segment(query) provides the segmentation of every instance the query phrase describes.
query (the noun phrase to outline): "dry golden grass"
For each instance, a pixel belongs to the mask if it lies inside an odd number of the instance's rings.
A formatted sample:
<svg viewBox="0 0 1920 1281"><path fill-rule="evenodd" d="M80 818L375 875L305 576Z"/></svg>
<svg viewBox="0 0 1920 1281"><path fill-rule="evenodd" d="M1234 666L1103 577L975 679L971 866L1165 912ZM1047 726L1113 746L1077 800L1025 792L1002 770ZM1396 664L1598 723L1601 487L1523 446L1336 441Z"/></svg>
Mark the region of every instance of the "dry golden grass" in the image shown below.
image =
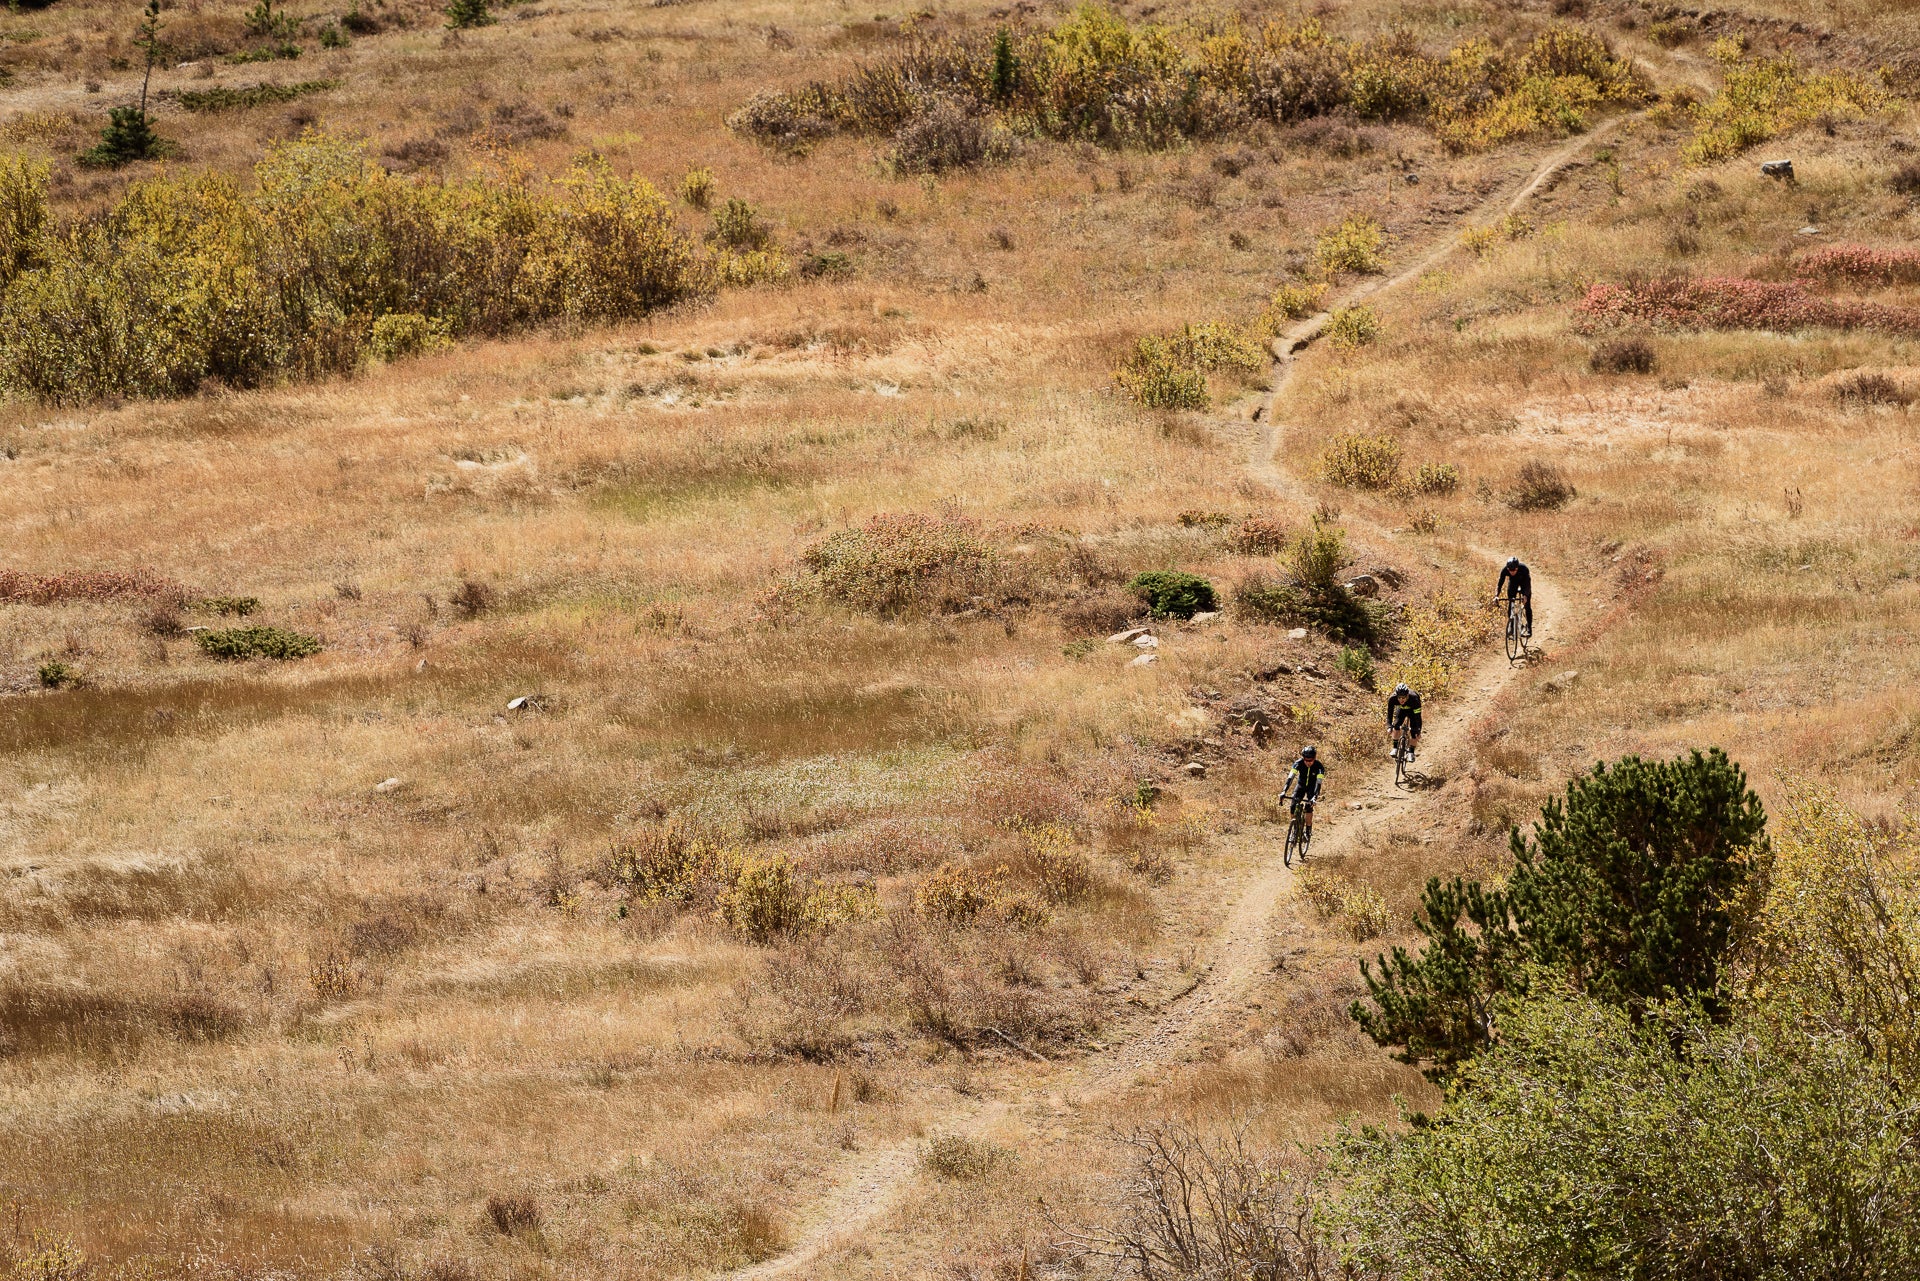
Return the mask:
<svg viewBox="0 0 1920 1281"><path fill-rule="evenodd" d="M1367 126L1360 156L1292 130L1162 154L1035 144L1010 164L925 182L886 175L871 143L836 138L790 161L727 132L723 119L757 87L839 75L896 38L828 3L507 7L498 25L449 37L429 9L334 53L311 48L297 63L162 72L162 89L334 76L342 86L285 106L160 119L187 166L241 171L268 141L314 121L459 170L532 107L565 130L506 144L549 173L589 146L672 192L693 166L762 207L791 254L844 253L851 272L740 292L636 326L466 345L338 381L156 405L0 408L0 570L151 569L325 643L297 663L217 663L135 600L0 605L0 1198L21 1202L20 1231L68 1234L100 1268L406 1276L698 1275L777 1254L845 1164L991 1100L1010 1110L978 1137L1012 1154L960 1179L917 1168L911 1203L826 1254L820 1276L997 1275L1061 1266L1050 1223L1099 1213L1113 1127L1164 1114L1208 1125L1246 1114L1268 1141L1312 1140L1349 1113L1381 1120L1428 1088L1347 1023L1362 944L1300 902L1274 923L1275 971L1188 1055L1107 1096L1060 1093L1064 1073L1140 1029L1203 977L1213 930L1272 850L1263 810L1297 741L1315 737L1334 764L1334 802L1379 751L1377 696L1340 675L1337 646L1231 618L1160 626L1156 664L1103 640L1137 609L1120 584L1138 569L1187 568L1226 588L1273 557L1235 542L1246 516L1295 532L1332 507L1353 538L1349 568L1401 570L1400 602L1488 590L1482 550L1524 553L1581 620L1506 699L1480 709L1474 744L1428 831L1381 827L1332 869L1381 893L1403 934L1426 875L1500 870L1505 830L1593 757L1722 743L1778 798L1809 775L1890 810L1920 782L1909 647L1917 489L1907 410L1837 401L1823 380L1860 367L1916 376L1903 340L1856 335L1656 334L1654 374L1596 375L1569 311L1585 282L1630 268L1742 271L1816 219L1828 239L1891 243L1913 232L1878 121L1796 136L1799 187L1675 167L1684 131L1648 116L1541 197L1523 234L1376 297L1377 344L1307 352L1280 407L1281 490L1247 475L1252 396L1205 414L1151 415L1115 396L1108 375L1135 337L1208 321L1250 324L1343 217L1378 217L1396 270L1538 157L1525 149L1453 161L1411 127ZM605 873L608 851L672 824L759 857L781 850L820 885L871 889L885 916L754 948L697 904L626 898ZM791 592L809 546L882 511L969 517L1031 596L879 618ZM0 138L58 160L89 140L97 110L126 91L124 14L90 0L6 16ZM916 886L943 863L994 871L1040 902L1058 879L1013 821L1063 825L1090 878L1033 920L949 929L913 913ZM1352 432L1393 437L1405 464L1456 464L1459 490L1413 498L1322 485L1319 443ZM1580 492L1558 512L1517 512L1499 500L1529 460L1561 466ZM68 212L109 201L133 177L59 167L54 191ZM241 5L170 11L183 40L232 41ZM1271 712L1278 740L1264 749L1228 716L1247 697ZM1405 13L1386 3L1341 7L1336 24L1359 35ZM1689 55L1626 31L1624 44L1683 81ZM35 673L57 659L82 685L43 691ZM940 15L954 28L994 21L971 1ZM1167 791L1149 816L1127 806L1145 782ZM1493 31L1497 8L1449 11Z"/></svg>

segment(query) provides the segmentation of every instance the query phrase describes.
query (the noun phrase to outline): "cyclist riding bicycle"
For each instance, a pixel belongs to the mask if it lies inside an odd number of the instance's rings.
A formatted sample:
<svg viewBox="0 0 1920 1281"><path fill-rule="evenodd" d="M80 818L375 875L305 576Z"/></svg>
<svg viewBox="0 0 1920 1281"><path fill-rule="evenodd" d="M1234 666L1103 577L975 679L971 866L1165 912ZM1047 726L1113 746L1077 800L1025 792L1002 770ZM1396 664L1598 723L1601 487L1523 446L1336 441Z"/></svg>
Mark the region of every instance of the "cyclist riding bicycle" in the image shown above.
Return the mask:
<svg viewBox="0 0 1920 1281"><path fill-rule="evenodd" d="M1533 630L1533 615L1531 603L1531 571L1516 555L1508 559L1498 579L1495 594L1497 600L1504 591L1509 601L1517 598L1524 603L1525 635L1530 638Z"/></svg>
<svg viewBox="0 0 1920 1281"><path fill-rule="evenodd" d="M1386 721L1390 736L1403 724L1407 727L1409 742L1408 761L1412 760L1417 750L1422 729L1421 698L1420 694L1411 690L1407 684L1401 682L1388 698L1386 705Z"/></svg>
<svg viewBox="0 0 1920 1281"><path fill-rule="evenodd" d="M1321 792L1326 772L1325 766L1317 760L1317 749L1310 744L1302 748L1299 756L1290 769L1280 798L1283 803L1291 799L1303 807L1304 834L1310 839L1313 825L1314 804Z"/></svg>

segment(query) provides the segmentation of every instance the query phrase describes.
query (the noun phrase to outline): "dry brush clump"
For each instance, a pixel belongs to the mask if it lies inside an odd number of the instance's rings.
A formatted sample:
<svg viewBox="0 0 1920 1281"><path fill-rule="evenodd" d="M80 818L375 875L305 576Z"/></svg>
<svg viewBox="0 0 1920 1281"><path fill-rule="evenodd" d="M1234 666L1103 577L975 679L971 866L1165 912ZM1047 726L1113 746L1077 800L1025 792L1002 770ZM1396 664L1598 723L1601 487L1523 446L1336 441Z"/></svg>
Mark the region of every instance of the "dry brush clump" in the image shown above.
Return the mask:
<svg viewBox="0 0 1920 1281"><path fill-rule="evenodd" d="M1322 869L1309 867L1299 872L1298 881L1302 894L1323 919L1336 922L1355 941L1367 941L1389 932L1394 924L1386 899L1370 885Z"/></svg>
<svg viewBox="0 0 1920 1281"><path fill-rule="evenodd" d="M866 64L837 82L762 93L729 120L732 128L793 152L839 132L904 138L925 127L928 116L986 120L1015 134L1149 148L1240 132L1259 122L1292 123L1338 113L1367 121L1413 120L1428 126L1453 151L1481 150L1527 134L1576 132L1603 103L1642 101L1646 85L1597 35L1574 27L1553 26L1516 51L1479 39L1440 53L1426 51L1404 30L1359 42L1329 35L1316 19L1271 21L1256 32L1235 23L1203 30L1134 23L1099 4L1083 4L1054 28L916 41L899 53Z"/></svg>
<svg viewBox="0 0 1920 1281"><path fill-rule="evenodd" d="M1180 1122L1161 1120L1115 1136L1127 1166L1100 1225L1065 1225L1068 1247L1082 1262L1101 1260L1116 1271L1124 1266L1144 1277L1196 1278L1260 1278L1264 1281L1306 1281L1354 1275L1341 1262L1340 1242L1322 1223L1322 1206L1332 1198L1317 1166L1257 1141L1243 1123L1215 1136Z"/></svg>
<svg viewBox="0 0 1920 1281"><path fill-rule="evenodd" d="M912 609L952 612L992 593L1001 578L1002 560L980 523L966 517L907 513L879 513L859 526L828 535L809 547L801 559L811 577L806 585L828 601L881 615L896 615Z"/></svg>
<svg viewBox="0 0 1920 1281"><path fill-rule="evenodd" d="M154 571L143 569L131 571L91 570L35 574L14 570L0 570L0 600L35 605L48 605L74 601L93 601L140 598L182 609L195 595L185 586Z"/></svg>
<svg viewBox="0 0 1920 1281"><path fill-rule="evenodd" d="M1249 572L1234 588L1230 602L1235 613L1251 621L1316 628L1336 640L1372 646L1384 640L1391 628L1391 613L1385 606L1355 597L1340 581L1339 571L1347 559L1345 532L1316 518L1312 527L1295 536L1283 560L1286 573L1279 579L1264 571Z"/></svg>
<svg viewBox="0 0 1920 1281"><path fill-rule="evenodd" d="M783 851L762 855L700 835L672 822L650 828L607 851L593 870L596 881L638 903L660 903L682 908L703 908L750 943L765 945L783 937L805 936L879 915L879 905L871 886L830 884L817 881Z"/></svg>

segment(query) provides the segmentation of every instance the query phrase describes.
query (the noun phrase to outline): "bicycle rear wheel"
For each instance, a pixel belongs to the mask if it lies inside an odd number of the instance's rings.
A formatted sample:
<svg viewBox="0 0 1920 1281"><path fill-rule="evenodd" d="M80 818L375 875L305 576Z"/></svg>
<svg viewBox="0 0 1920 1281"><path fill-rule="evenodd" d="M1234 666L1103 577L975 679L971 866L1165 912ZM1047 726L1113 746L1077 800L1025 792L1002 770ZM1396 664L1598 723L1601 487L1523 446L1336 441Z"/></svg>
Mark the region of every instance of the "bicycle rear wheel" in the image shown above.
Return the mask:
<svg viewBox="0 0 1920 1281"><path fill-rule="evenodd" d="M1404 786L1406 774L1406 767L1407 747L1404 737L1397 737L1393 753L1395 765L1395 787Z"/></svg>
<svg viewBox="0 0 1920 1281"><path fill-rule="evenodd" d="M1301 848L1301 841L1303 826L1301 817L1296 814L1291 820L1285 840L1283 855L1284 866L1291 867L1296 850Z"/></svg>

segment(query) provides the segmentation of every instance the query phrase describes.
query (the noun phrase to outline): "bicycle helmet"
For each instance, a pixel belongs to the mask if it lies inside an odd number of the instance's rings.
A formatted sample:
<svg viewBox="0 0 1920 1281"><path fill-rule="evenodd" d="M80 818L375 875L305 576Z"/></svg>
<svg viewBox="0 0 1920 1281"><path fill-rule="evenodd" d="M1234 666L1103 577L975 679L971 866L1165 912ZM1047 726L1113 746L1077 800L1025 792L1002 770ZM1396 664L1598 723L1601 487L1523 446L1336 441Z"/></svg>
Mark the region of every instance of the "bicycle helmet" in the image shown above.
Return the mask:
<svg viewBox="0 0 1920 1281"><path fill-rule="evenodd" d="M1399 683L1394 691L1395 696L1412 694L1410 688L1406 683Z"/></svg>
<svg viewBox="0 0 1920 1281"><path fill-rule="evenodd" d="M1301 751L1301 757L1308 759L1314 759L1317 754L1316 747L1310 744L1303 747Z"/></svg>
<svg viewBox="0 0 1920 1281"><path fill-rule="evenodd" d="M1521 564L1519 556L1510 556L1506 563L1507 567L1515 567Z"/></svg>

